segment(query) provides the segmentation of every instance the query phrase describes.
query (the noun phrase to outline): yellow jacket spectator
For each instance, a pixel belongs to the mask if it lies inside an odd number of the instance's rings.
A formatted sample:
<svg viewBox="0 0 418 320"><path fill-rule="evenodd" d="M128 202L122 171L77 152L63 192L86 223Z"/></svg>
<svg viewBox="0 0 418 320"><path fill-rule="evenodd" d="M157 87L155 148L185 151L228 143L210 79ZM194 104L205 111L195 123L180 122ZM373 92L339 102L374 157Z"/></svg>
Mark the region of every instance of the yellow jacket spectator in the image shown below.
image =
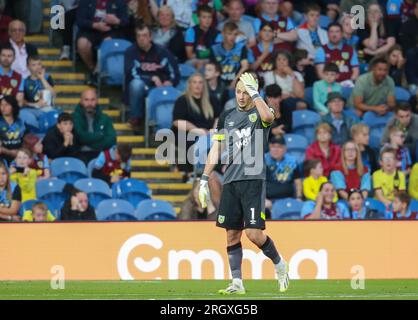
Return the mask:
<svg viewBox="0 0 418 320"><path fill-rule="evenodd" d="M27 222L52 222L56 220L56 219L48 209L45 203L41 202L37 202L32 205L32 210L28 210L24 212L22 219L22 221Z"/></svg>
<svg viewBox="0 0 418 320"><path fill-rule="evenodd" d="M10 178L12 182L14 182L18 184L21 190L22 202L36 199L36 189L35 189L37 178L39 173L34 169L30 169L29 165L32 161L32 153L27 149L20 149L17 154L15 161L15 166L11 166L10 170L11 174Z"/></svg>
<svg viewBox="0 0 418 320"><path fill-rule="evenodd" d="M374 172L373 175L373 185L375 192L375 198L383 203L388 207L392 202L394 198L394 191L406 191L406 181L404 173L396 169L396 151L391 148L384 148L380 154L380 161L381 169Z"/></svg>
<svg viewBox="0 0 418 320"><path fill-rule="evenodd" d="M409 194L413 199L418 200L418 163L416 163L413 167L410 175L409 182Z"/></svg>
<svg viewBox="0 0 418 320"><path fill-rule="evenodd" d="M304 172L306 177L303 182L303 193L306 200L316 201L318 195L322 184L329 181L323 174L323 169L321 161L318 159L313 159L305 162L304 168ZM337 194L335 194L333 201L337 202L338 198Z"/></svg>

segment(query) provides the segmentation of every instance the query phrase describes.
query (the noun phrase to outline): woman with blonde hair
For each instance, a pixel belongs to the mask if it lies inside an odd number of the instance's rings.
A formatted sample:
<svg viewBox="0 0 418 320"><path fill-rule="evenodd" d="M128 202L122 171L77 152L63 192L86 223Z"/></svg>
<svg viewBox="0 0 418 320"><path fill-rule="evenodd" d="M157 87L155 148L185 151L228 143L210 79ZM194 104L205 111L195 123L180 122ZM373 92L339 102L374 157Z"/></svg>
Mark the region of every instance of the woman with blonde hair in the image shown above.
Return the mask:
<svg viewBox="0 0 418 320"><path fill-rule="evenodd" d="M330 178L338 193L340 199L348 200L348 198L350 191L356 189L360 190L364 199L367 198L371 189L371 179L368 167L363 165L360 148L354 141L348 141L342 146L341 159L341 164L335 168L335 170L331 172Z"/></svg>
<svg viewBox="0 0 418 320"><path fill-rule="evenodd" d="M167 4L159 8L157 16L157 27L152 30L152 34L153 42L156 44L166 48L176 57L179 63L182 63L186 61L186 56L184 38L181 29L177 25L175 19L173 10Z"/></svg>
<svg viewBox="0 0 418 320"><path fill-rule="evenodd" d="M214 99L210 97L208 87L204 76L200 73L194 73L189 77L186 90L183 95L178 98L175 103L173 113L173 129L177 134L178 141L179 141L179 132L188 135L190 133L196 136L204 136L209 134L209 130L215 128L219 116L222 111L222 107ZM177 169L188 172L192 171L192 167L186 160L186 166L177 164ZM178 155L185 155L188 153L185 153L194 142L195 141L186 141L186 150L178 150L182 152ZM183 138L187 138L184 134ZM176 160L180 160L178 156Z"/></svg>

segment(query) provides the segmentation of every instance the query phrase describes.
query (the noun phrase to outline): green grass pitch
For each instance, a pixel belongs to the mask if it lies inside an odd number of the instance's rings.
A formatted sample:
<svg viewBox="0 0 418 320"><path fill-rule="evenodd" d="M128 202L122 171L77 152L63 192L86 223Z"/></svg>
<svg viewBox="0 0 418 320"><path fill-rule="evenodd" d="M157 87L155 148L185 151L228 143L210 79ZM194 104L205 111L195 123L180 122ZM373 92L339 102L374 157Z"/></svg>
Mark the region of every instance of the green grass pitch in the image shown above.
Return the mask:
<svg viewBox="0 0 418 320"><path fill-rule="evenodd" d="M217 294L217 290L227 287L228 281L212 280L182 280L160 281L65 281L65 289L59 290L52 290L49 281L6 281L0 282L0 299L139 299L143 300L148 299L180 300L191 299L249 299L253 300L262 299L288 300L299 299L411 299L418 300L418 280L366 280L365 289L352 290L350 280L292 280L289 289L286 293L278 293L276 280L249 280L243 281L248 294L241 296L222 296Z"/></svg>

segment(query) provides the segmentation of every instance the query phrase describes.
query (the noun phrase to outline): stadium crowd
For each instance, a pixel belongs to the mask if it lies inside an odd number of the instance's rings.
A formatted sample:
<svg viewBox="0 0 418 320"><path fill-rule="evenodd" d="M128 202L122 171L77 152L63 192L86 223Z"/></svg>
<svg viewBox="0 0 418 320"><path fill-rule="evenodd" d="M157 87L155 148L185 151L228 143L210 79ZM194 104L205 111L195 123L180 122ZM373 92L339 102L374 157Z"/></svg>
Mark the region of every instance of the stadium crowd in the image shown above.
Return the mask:
<svg viewBox="0 0 418 320"><path fill-rule="evenodd" d="M236 81L243 72L250 71L257 75L262 94L276 113L265 154L267 191L266 208L268 218L285 219L276 203L297 207L296 217L303 219L418 219L418 99L418 0L259 0L82 0L58 1L65 6L65 29L60 31L63 42L60 60L71 59L71 49L75 49L89 73L86 81L92 88L82 92L79 104L71 114L61 111L55 103L54 80L43 65L36 47L24 41L27 28L13 2L2 0L0 4L0 157L0 220L21 221L85 220L95 220L97 203L92 204L88 194L77 187L77 181L68 181L62 189L63 202L58 215L38 196L41 179L50 181L53 162L64 157L79 158L84 166L91 167L93 177L101 180L111 187L130 177L131 146L116 144L116 132L111 120L97 103L98 71L97 48L109 39L124 39L132 43L124 53L124 83L121 101L129 107L129 123L136 132L143 133L146 114L146 97L154 88L175 87L184 91L174 102L172 114L159 115L162 122L168 122L175 133L192 131L202 139L213 133L220 115L225 110L236 107L234 92ZM194 179L195 183L177 218L182 219L213 219L219 206L224 167L220 164L210 177L211 203L206 210L198 207L196 167L187 162L175 165L172 170L185 172L185 182ZM351 7L361 5L365 8L364 28L355 29ZM56 115L56 122L41 136L33 126L52 113ZM186 67L191 71L186 78L181 70ZM185 144L186 151L193 145L192 141ZM73 29L77 35L73 40Z"/></svg>

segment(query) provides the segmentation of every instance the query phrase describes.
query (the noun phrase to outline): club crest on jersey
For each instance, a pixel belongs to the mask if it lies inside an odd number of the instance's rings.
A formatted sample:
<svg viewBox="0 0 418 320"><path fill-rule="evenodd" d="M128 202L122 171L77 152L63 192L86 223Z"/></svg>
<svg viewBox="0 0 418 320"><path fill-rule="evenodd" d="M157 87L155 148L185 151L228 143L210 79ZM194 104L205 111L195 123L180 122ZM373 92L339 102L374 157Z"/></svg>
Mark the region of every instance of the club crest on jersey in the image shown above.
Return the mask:
<svg viewBox="0 0 418 320"><path fill-rule="evenodd" d="M344 60L348 60L349 56L349 52L342 52L342 57Z"/></svg>
<svg viewBox="0 0 418 320"><path fill-rule="evenodd" d="M16 79L12 79L10 82L11 86L14 88L18 85L18 81Z"/></svg>
<svg viewBox="0 0 418 320"><path fill-rule="evenodd" d="M218 221L220 224L224 223L225 219L225 216L221 215L218 216Z"/></svg>
<svg viewBox="0 0 418 320"><path fill-rule="evenodd" d="M254 113L249 115L249 120L254 123L255 122L257 121L257 114Z"/></svg>
<svg viewBox="0 0 418 320"><path fill-rule="evenodd" d="M284 21L280 21L278 24L278 25L280 28L284 28L285 26L285 22Z"/></svg>

